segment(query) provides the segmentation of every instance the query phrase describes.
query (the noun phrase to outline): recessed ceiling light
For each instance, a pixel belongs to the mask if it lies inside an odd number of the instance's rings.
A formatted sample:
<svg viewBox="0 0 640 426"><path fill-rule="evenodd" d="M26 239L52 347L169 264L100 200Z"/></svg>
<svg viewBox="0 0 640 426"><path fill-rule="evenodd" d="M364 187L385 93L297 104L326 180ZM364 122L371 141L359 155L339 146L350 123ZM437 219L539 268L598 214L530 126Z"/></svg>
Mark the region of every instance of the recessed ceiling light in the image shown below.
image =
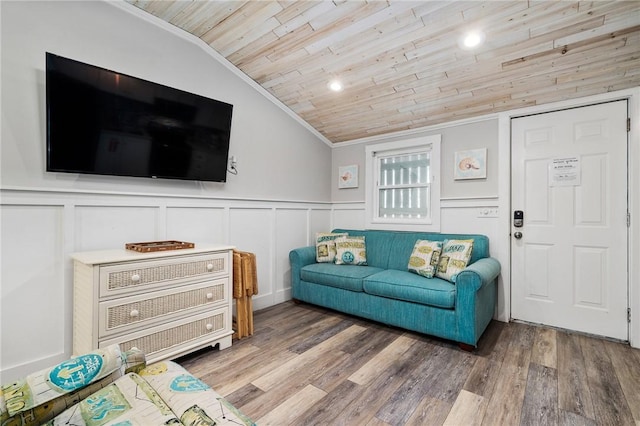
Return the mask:
<svg viewBox="0 0 640 426"><path fill-rule="evenodd" d="M332 80L329 84L328 86L332 91L339 92L343 90L343 86L341 82L337 80Z"/></svg>
<svg viewBox="0 0 640 426"><path fill-rule="evenodd" d="M481 31L472 31L463 35L460 41L461 47L465 49L471 49L475 48L479 46L484 42L485 38L485 34Z"/></svg>

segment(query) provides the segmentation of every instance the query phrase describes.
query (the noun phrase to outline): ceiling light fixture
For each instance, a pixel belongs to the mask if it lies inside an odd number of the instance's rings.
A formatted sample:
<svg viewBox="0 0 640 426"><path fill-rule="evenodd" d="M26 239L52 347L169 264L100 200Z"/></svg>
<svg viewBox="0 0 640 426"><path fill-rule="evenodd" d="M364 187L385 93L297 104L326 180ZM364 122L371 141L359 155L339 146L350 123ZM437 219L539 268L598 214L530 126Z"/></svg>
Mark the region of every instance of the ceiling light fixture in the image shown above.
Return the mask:
<svg viewBox="0 0 640 426"><path fill-rule="evenodd" d="M484 32L480 31L471 31L464 34L460 41L460 46L464 49L471 49L475 48L479 46L484 42L485 36Z"/></svg>
<svg viewBox="0 0 640 426"><path fill-rule="evenodd" d="M329 83L328 87L331 88L329 89L335 92L339 92L343 90L343 86L341 82L337 80L333 80Z"/></svg>

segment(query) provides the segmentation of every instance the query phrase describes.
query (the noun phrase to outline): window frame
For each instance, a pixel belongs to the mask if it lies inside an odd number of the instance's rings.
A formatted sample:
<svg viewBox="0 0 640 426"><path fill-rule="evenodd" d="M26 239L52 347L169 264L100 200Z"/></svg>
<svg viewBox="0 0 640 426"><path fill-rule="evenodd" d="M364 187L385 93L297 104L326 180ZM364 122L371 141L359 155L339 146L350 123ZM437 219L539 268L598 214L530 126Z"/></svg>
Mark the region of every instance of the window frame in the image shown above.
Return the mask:
<svg viewBox="0 0 640 426"><path fill-rule="evenodd" d="M365 205L366 229L379 229L440 232L440 152L441 134L427 136L366 146L366 190ZM380 187L378 183L379 165L379 157L391 155L398 156L419 152L420 151L429 151L429 171L430 175L429 192L429 199L430 213L429 217L422 219L410 218L378 218L379 206L378 196Z"/></svg>

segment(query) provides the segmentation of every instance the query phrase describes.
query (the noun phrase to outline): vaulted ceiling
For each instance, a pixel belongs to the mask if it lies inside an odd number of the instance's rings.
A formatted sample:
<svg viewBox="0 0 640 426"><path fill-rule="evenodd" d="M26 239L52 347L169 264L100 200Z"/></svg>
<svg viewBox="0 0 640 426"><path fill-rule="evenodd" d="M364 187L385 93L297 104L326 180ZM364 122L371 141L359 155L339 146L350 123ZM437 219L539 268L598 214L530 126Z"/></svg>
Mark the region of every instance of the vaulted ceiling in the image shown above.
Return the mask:
<svg viewBox="0 0 640 426"><path fill-rule="evenodd" d="M131 4L201 39L327 138L334 143L422 127L460 119L640 86L640 1L634 1L312 1L184 1L126 0ZM460 39L467 30L481 30L485 42L474 50L461 46ZM333 93L327 85L336 78L343 83L343 91Z"/></svg>

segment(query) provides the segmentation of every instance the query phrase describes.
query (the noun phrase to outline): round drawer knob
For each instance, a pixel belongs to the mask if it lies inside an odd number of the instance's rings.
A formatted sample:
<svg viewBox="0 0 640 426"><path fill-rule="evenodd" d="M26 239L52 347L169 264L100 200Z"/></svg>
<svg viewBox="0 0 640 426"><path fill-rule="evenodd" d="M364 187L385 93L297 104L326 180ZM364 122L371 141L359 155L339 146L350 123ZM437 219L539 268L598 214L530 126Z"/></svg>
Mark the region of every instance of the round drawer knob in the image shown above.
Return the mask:
<svg viewBox="0 0 640 426"><path fill-rule="evenodd" d="M213 329L213 324L209 323L207 325L206 323L206 328L209 332L210 331Z"/></svg>
<svg viewBox="0 0 640 426"><path fill-rule="evenodd" d="M210 300L213 299L213 293L210 292L206 294L206 298Z"/></svg>
<svg viewBox="0 0 640 426"><path fill-rule="evenodd" d="M134 282L136 282L140 281L141 278L139 274L135 274L131 276L131 280Z"/></svg>
<svg viewBox="0 0 640 426"><path fill-rule="evenodd" d="M139 316L139 311L135 309L133 309L132 311L131 309L130 316L131 318L135 318Z"/></svg>
<svg viewBox="0 0 640 426"><path fill-rule="evenodd" d="M214 269L214 265L212 263L208 263L210 264L207 264L207 269L208 271L212 271Z"/></svg>

